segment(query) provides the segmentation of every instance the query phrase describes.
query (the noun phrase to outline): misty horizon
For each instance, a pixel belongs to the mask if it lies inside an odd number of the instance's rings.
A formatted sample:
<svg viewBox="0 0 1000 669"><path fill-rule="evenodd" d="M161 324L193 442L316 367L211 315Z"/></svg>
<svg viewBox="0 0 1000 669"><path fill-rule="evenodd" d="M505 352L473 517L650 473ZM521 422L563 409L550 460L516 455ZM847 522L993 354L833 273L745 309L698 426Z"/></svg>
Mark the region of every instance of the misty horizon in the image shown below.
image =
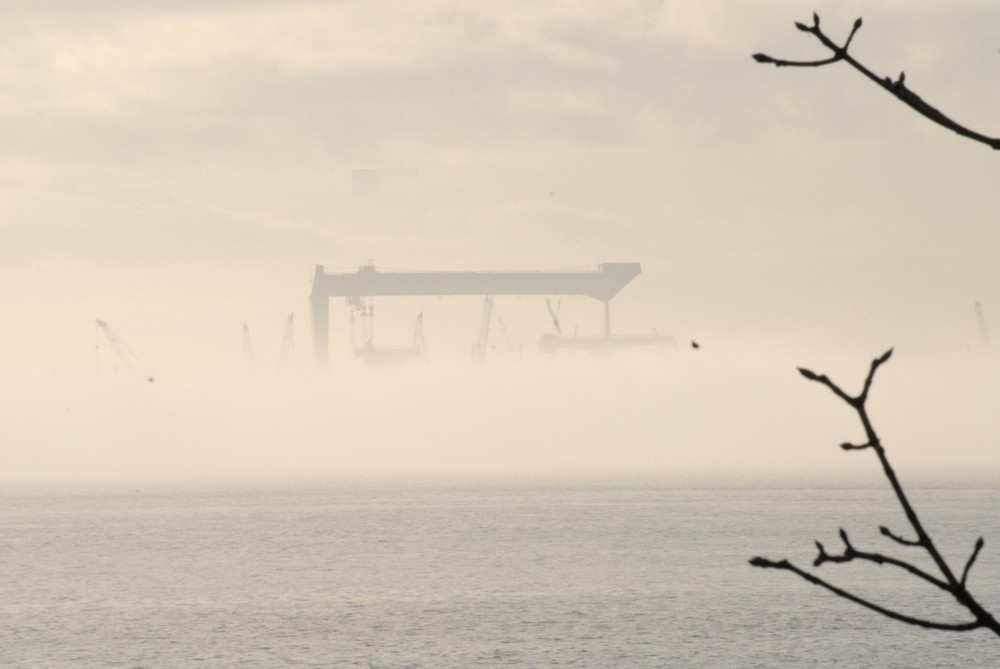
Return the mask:
<svg viewBox="0 0 1000 669"><path fill-rule="evenodd" d="M387 2L338 4L204 1L81 10L74 3L6 6L3 178L0 182L0 302L5 308L0 384L10 416L2 429L2 484L159 478L366 477L646 476L720 478L861 474L860 460L839 454L841 407L797 378L796 366L824 369L850 387L873 357L894 346L897 354L876 387L881 421L904 471L988 474L995 470L996 357L988 339L1000 309L993 157L898 107L842 67L795 73L758 66L751 53L809 54L814 45L787 25L802 18L778 1L742 8L719 2L476 7L460 0L409 7ZM419 317L427 356L396 369L368 368L357 359L361 325L338 299L330 299L328 372L315 373L309 302L315 266L350 273L370 263L386 271L549 271L638 261L643 271L610 301L613 335L668 338L675 344L596 357L581 351L540 352L539 338L556 334L545 297L495 297L486 360L471 361L481 328L483 297L375 298L374 348L410 348ZM822 18L832 34L864 13L865 27L851 48L868 64L906 70L913 88L976 128L991 126L1000 98L983 84L993 73L993 7L930 1L915 12L884 1L829 9ZM592 298L551 295L564 337L596 337L604 333L602 304ZM143 383L132 384L96 319L105 322L141 361ZM286 318L294 313L293 346L285 352Z"/></svg>

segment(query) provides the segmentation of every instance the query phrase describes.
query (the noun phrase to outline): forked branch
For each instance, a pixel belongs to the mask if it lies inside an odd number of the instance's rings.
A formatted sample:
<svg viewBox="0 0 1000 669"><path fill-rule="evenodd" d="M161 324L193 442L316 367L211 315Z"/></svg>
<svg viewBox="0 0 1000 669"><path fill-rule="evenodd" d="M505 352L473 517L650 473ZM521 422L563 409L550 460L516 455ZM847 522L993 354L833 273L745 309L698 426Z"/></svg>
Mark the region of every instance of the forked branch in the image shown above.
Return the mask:
<svg viewBox="0 0 1000 669"><path fill-rule="evenodd" d="M817 568L826 562L843 563L855 560L866 561L879 565L887 564L899 567L941 589L948 590L949 584L905 561L878 553L874 553L857 550L851 543L845 531L841 528L840 536L846 548L840 555L829 554L821 542L815 542L819 552L812 565Z"/></svg>
<svg viewBox="0 0 1000 669"><path fill-rule="evenodd" d="M847 443L840 445L846 450L873 450L917 539L906 539L881 525L879 529L882 534L900 546L923 548L935 565L938 575L927 572L908 561L879 553L860 550L854 547L845 531L841 529L839 534L845 549L839 554L831 554L817 541L818 554L812 565L817 568L826 563L844 563L856 560L881 565L886 564L900 568L912 575L947 592L972 615L972 620L954 623L934 621L894 611L832 584L786 560L775 561L761 557L752 558L749 563L756 567L786 570L841 597L895 620L930 629L961 631L985 628L1000 636L1000 624L966 589L968 575L984 544L981 536L977 541L959 579L941 555L909 501L889 461L869 418L866 405L875 374L879 367L888 361L892 354L892 349L872 361L861 392L857 395L850 395L825 375L821 375L804 368L798 368L801 375L810 380L822 384L854 409L866 433L866 443L859 445Z"/></svg>
<svg viewBox="0 0 1000 669"><path fill-rule="evenodd" d="M763 53L757 53L753 55L754 60L763 64L772 64L778 67L820 67L841 61L845 62L925 118L964 137L987 145L994 149L1000 149L1000 138L994 138L984 135L956 122L925 101L905 85L905 74L902 70L895 81L890 76L880 77L850 55L848 49L855 35L862 26L862 19L858 17L843 45L836 44L821 30L819 16L814 12L812 26L799 22L795 22L796 28L815 37L834 54L826 59L806 61L798 61L774 58Z"/></svg>
<svg viewBox="0 0 1000 669"><path fill-rule="evenodd" d="M787 560L773 561L758 556L750 560L750 564L757 567L777 569L791 571L810 583L822 587L839 596L894 620L929 629L952 631L970 631L982 626L978 622L952 623L945 623L927 620L906 615L878 605L836 586L813 574L797 567Z"/></svg>

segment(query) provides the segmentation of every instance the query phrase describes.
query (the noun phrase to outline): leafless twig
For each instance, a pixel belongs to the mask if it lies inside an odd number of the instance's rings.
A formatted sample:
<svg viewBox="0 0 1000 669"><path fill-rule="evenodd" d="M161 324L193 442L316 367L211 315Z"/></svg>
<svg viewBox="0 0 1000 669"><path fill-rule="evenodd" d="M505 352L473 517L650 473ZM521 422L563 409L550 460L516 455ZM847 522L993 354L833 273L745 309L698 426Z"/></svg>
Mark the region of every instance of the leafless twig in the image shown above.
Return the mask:
<svg viewBox="0 0 1000 669"><path fill-rule="evenodd" d="M870 450L874 451L917 539L905 539L882 525L879 529L882 534L901 546L923 548L934 564L940 575L931 574L907 561L878 553L863 551L854 547L845 531L841 529L839 534L845 548L841 554L829 554L821 542L816 542L818 554L813 563L814 568L827 562L838 563L858 561L895 566L947 592L973 616L971 621L955 623L934 621L893 611L831 584L815 575L796 566L787 560L776 561L757 556L750 560L752 566L790 571L809 582L824 588L839 596L895 620L930 629L961 631L985 628L1000 636L1000 623L976 601L966 588L968 574L984 544L982 537L978 539L959 580L941 555L910 503L886 455L885 450L869 419L866 404L876 370L888 360L892 353L891 349L872 362L861 393L856 396L849 395L825 375L819 375L805 368L799 368L799 372L807 379L824 385L855 410L863 426L867 441L861 445L841 444L845 450Z"/></svg>
<svg viewBox="0 0 1000 669"><path fill-rule="evenodd" d="M856 20L848 37L842 46L836 44L821 30L819 16L814 13L812 26L797 22L795 24L797 28L814 36L834 54L830 58L810 61L796 61L774 58L762 53L753 54L753 58L759 63L772 64L778 67L819 67L842 61L847 63L912 109L930 120L962 136L987 145L995 149L1000 149L1000 138L992 138L972 130L956 122L925 101L905 85L905 73L901 71L895 82L891 77L879 77L847 53L852 40L862 25L862 18Z"/></svg>

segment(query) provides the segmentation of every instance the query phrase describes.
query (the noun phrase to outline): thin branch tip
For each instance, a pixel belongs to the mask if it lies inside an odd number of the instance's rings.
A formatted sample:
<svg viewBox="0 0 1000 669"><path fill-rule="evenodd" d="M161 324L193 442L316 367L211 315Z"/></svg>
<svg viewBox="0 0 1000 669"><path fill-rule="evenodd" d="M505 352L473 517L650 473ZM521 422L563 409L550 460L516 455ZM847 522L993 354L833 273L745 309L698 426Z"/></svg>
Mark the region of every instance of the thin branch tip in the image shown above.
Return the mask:
<svg viewBox="0 0 1000 669"><path fill-rule="evenodd" d="M895 534L885 526L879 526L880 533L900 545L907 546L922 546L923 544L919 539L915 540L909 540Z"/></svg>
<svg viewBox="0 0 1000 669"><path fill-rule="evenodd" d="M814 381L819 381L819 376L810 370L799 366L798 370L801 375L807 379Z"/></svg>
<svg viewBox="0 0 1000 669"><path fill-rule="evenodd" d="M859 444L853 444L845 442L845 443L840 444L840 448L846 451L855 450L863 450L871 447L873 445L871 443Z"/></svg>
<svg viewBox="0 0 1000 669"><path fill-rule="evenodd" d="M890 349L877 358L872 361L872 369L873 371L880 366L884 364L891 358L894 349Z"/></svg>
<svg viewBox="0 0 1000 669"><path fill-rule="evenodd" d="M964 589L968 575L977 557L984 545L984 538L979 537L975 545L974 549L967 562L963 571L960 583L962 588Z"/></svg>
<svg viewBox="0 0 1000 669"><path fill-rule="evenodd" d="M787 568L788 564L787 560L782 560L777 562L760 556L756 556L748 561L751 566L762 568L776 568L780 569Z"/></svg>

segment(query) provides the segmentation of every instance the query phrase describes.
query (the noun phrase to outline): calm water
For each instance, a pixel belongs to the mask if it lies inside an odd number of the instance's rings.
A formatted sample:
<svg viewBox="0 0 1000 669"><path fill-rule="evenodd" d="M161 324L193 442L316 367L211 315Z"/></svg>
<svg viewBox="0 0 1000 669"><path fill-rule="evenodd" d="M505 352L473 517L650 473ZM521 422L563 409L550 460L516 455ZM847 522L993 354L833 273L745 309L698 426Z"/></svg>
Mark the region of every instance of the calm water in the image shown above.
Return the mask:
<svg viewBox="0 0 1000 669"><path fill-rule="evenodd" d="M921 631L872 615L787 574L750 568L746 559L758 554L810 564L814 538L838 548L837 527L845 526L857 546L900 553L876 533L879 523L906 530L884 489L682 489L663 487L332 489L111 495L3 496L0 511L0 667L757 667L994 667L1000 660L1000 640L982 631L963 634ZM1000 614L1000 489L950 487L913 489L911 496L959 569L979 534L988 542L971 578L973 592ZM930 590L885 568L824 565L820 573L903 608L937 611L943 619L965 619Z"/></svg>

